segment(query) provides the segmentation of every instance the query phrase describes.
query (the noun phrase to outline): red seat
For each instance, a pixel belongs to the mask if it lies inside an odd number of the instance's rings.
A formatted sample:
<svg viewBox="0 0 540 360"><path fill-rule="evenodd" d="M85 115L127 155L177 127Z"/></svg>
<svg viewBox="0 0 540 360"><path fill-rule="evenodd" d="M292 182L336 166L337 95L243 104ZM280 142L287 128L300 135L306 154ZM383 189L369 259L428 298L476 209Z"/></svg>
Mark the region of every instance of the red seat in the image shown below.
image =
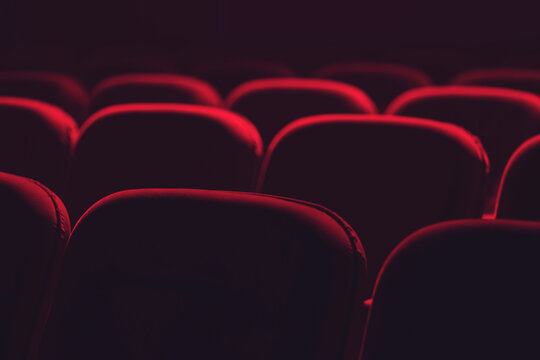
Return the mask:
<svg viewBox="0 0 540 360"><path fill-rule="evenodd" d="M487 194L488 198L487 211L491 211L500 178L505 165L513 151L524 141L540 132L540 97L529 93L508 89L482 87L452 86L428 87L411 90L403 94L391 103L386 113L391 114L422 117L455 124L463 127L480 138L485 147L491 162L491 173L488 179Z"/></svg>
<svg viewBox="0 0 540 360"><path fill-rule="evenodd" d="M9 97L0 97L0 171L7 172L28 177L39 181L60 195L64 195L69 157L78 135L77 125L73 119L61 109L49 104L35 100Z"/></svg>
<svg viewBox="0 0 540 360"><path fill-rule="evenodd" d="M480 359L531 359L540 357L540 350L537 339L540 334L540 294L537 287L540 270L538 255L540 251L540 223L516 221L462 220L432 226L421 230L410 236L390 255L379 276L373 298L363 348L362 360L411 359L421 360Z"/></svg>
<svg viewBox="0 0 540 360"><path fill-rule="evenodd" d="M318 206L298 201L254 194L198 190L147 189L121 192L108 197L93 206L78 222L70 239L59 288L42 347L42 359L216 359L284 359L357 360L361 334L356 320L367 291L365 284L365 260L360 242L347 224L332 212Z"/></svg>
<svg viewBox="0 0 540 360"><path fill-rule="evenodd" d="M540 220L540 134L528 140L517 149L510 159L507 165L502 178L497 202L496 217L499 218L531 220Z"/></svg>
<svg viewBox="0 0 540 360"><path fill-rule="evenodd" d="M294 76L293 70L282 64L268 61L254 60L230 60L228 61L221 61L209 62L201 64L194 69L192 73L197 77L206 80L218 89L222 96L226 96L237 86L248 81L257 79L281 77L290 77Z"/></svg>
<svg viewBox="0 0 540 360"><path fill-rule="evenodd" d="M102 81L110 77L127 74L138 73L174 73L178 70L175 65L164 59L152 56L142 56L139 54L104 54L100 53L98 56L84 60L80 65L77 71L78 78L89 88L92 88Z"/></svg>
<svg viewBox="0 0 540 360"><path fill-rule="evenodd" d="M44 327L53 296L52 287L58 275L64 251L70 231L69 218L61 201L49 190L34 180L0 172L0 285L0 351L2 359L32 359L40 335Z"/></svg>
<svg viewBox="0 0 540 360"><path fill-rule="evenodd" d="M96 113L86 122L73 154L70 171L69 188L69 208L74 220L99 199L119 190L154 187L219 189L228 190L253 190L262 152L262 145L259 134L253 125L243 117L223 109L193 105L169 104L130 104L110 107Z"/></svg>
<svg viewBox="0 0 540 360"><path fill-rule="evenodd" d="M329 80L317 79L285 78L254 80L243 84L236 88L228 97L226 101L227 107L245 116L256 125L261 133L264 143L268 144L274 135L287 124L301 117L329 113L372 113L376 112L375 106L371 100L365 93L351 85Z"/></svg>
<svg viewBox="0 0 540 360"><path fill-rule="evenodd" d="M219 106L223 103L221 97L213 87L204 81L191 77L169 74L130 74L126 75L120 75L109 78L97 85L92 91L91 108L93 112L111 105L130 103L182 103L213 106Z"/></svg>
<svg viewBox="0 0 540 360"><path fill-rule="evenodd" d="M401 53L396 54L399 62L423 70L432 79L435 84L446 84L457 74L478 66L484 61L478 55L474 55L466 52L448 48L444 49L437 48L413 49L406 47Z"/></svg>
<svg viewBox="0 0 540 360"><path fill-rule="evenodd" d="M523 69L499 68L497 69L482 69L472 70L462 73L453 79L451 83L458 85L467 85L484 86L508 88L534 93L540 96L540 70L532 69Z"/></svg>
<svg viewBox="0 0 540 360"><path fill-rule="evenodd" d="M402 65L387 63L342 62L344 63L336 63L324 66L315 71L313 76L323 78L344 82L355 86L366 92L374 101L381 112L385 110L389 103L400 94L411 89L431 85L431 81L428 76L419 70Z"/></svg>
<svg viewBox="0 0 540 360"><path fill-rule="evenodd" d="M0 72L0 96L23 97L43 101L57 106L69 113L79 124L83 121L87 113L89 97L85 88L73 78L63 74L50 72L30 71L8 71L4 72Z"/></svg>
<svg viewBox="0 0 540 360"><path fill-rule="evenodd" d="M267 152L262 168L259 186L261 192L292 197L321 204L341 214L355 229L364 243L369 264L370 275L373 281L379 268L394 246L406 236L420 227L448 219L472 217L480 217L482 213L482 192L487 166L484 150L478 140L463 129L453 125L422 119L398 117L385 115L336 115L314 116L295 121L283 129L272 142Z"/></svg>

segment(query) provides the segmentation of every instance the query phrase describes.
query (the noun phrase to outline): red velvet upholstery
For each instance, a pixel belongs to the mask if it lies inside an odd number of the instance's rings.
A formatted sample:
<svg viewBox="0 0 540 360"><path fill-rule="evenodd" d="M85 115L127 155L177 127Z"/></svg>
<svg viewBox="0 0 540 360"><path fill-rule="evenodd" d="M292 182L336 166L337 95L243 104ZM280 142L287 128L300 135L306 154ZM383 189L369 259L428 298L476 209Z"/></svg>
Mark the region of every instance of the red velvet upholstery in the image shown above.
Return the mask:
<svg viewBox="0 0 540 360"><path fill-rule="evenodd" d="M214 106L220 106L222 101L219 95L213 87L204 81L191 77L169 74L128 74L115 76L107 79L97 85L92 92L91 107L92 111L96 111L105 107L112 105L127 103L183 103Z"/></svg>
<svg viewBox="0 0 540 360"><path fill-rule="evenodd" d="M253 190L262 152L262 146L259 134L253 125L243 117L223 109L193 105L169 104L130 104L109 107L95 114L86 122L74 151L70 173L69 210L74 219L101 197L120 190L153 187L179 187L233 190Z"/></svg>
<svg viewBox="0 0 540 360"><path fill-rule="evenodd" d="M51 72L27 71L0 72L0 96L20 97L29 98L46 102L60 107L73 117L78 123L82 122L87 114L88 106L89 96L85 88L73 78L63 74Z"/></svg>
<svg viewBox="0 0 540 360"><path fill-rule="evenodd" d="M0 171L12 173L28 177L39 181L61 196L65 191L66 180L69 157L78 135L77 124L68 114L55 106L35 100L9 97L0 97Z"/></svg>
<svg viewBox="0 0 540 360"><path fill-rule="evenodd" d="M2 359L10 360L21 359L32 359L33 352L46 321L47 314L52 302L52 288L59 271L59 267L70 232L69 218L61 201L49 190L34 180L0 172L0 285L0 355Z"/></svg>
<svg viewBox="0 0 540 360"><path fill-rule="evenodd" d="M498 196L496 215L497 218L532 220L540 221L540 134L527 141L518 148L509 160L503 175Z"/></svg>
<svg viewBox="0 0 540 360"><path fill-rule="evenodd" d="M408 91L396 99L388 108L387 113L401 115L422 117L451 123L462 126L480 138L485 147L491 162L491 173L488 179L487 193L490 203L494 199L502 172L506 163L515 149L524 141L540 132L540 97L529 93L508 89L483 87L451 86L443 87L427 87ZM492 207L489 203L488 210Z"/></svg>
<svg viewBox="0 0 540 360"><path fill-rule="evenodd" d="M373 282L379 268L394 246L406 236L420 227L447 219L470 217L480 217L482 213L482 192L487 165L485 154L479 141L463 129L453 125L421 119L378 115L342 115L336 114L310 117L295 121L282 130L271 143L265 158L260 177L259 190L265 193L287 196L317 203L336 211L350 223L364 243L369 264L370 276Z"/></svg>
<svg viewBox="0 0 540 360"><path fill-rule="evenodd" d="M63 274L43 345L43 358L52 359L284 359L357 359L360 341L357 316L367 289L365 281L365 261L361 245L351 228L334 214L318 206L297 201L254 194L197 190L146 189L120 192L100 201L83 216L74 229L67 252Z"/></svg>
<svg viewBox="0 0 540 360"><path fill-rule="evenodd" d="M519 90L531 92L540 95L540 70L533 69L494 68L496 69L483 69L471 70L460 74L451 81L457 85L468 85L485 86L509 88Z"/></svg>
<svg viewBox="0 0 540 360"><path fill-rule="evenodd" d="M405 240L390 256L379 276L372 303L361 360L404 359L428 360L437 359L447 360L454 359L531 359L540 357L540 350L537 339L540 334L540 293L537 287L540 270L538 255L540 251L540 222L463 220L436 225L420 230Z"/></svg>
<svg viewBox="0 0 540 360"><path fill-rule="evenodd" d="M274 135L287 124L301 117L329 113L376 113L375 105L364 92L350 85L329 80L317 79L285 78L255 80L245 83L236 88L228 97L226 101L227 107L245 116L257 126L266 146L270 142Z"/></svg>
<svg viewBox="0 0 540 360"><path fill-rule="evenodd" d="M282 64L268 61L254 60L231 60L227 61L217 61L204 63L196 67L193 71L194 76L206 80L218 89L222 96L226 96L237 86L248 81L257 79L281 77L290 77L294 76L293 70Z"/></svg>
<svg viewBox="0 0 540 360"><path fill-rule="evenodd" d="M366 92L374 101L381 112L385 110L389 103L400 94L411 89L431 85L431 81L428 76L419 70L402 65L389 63L342 62L324 66L315 71L313 76L323 78L344 82L355 86Z"/></svg>

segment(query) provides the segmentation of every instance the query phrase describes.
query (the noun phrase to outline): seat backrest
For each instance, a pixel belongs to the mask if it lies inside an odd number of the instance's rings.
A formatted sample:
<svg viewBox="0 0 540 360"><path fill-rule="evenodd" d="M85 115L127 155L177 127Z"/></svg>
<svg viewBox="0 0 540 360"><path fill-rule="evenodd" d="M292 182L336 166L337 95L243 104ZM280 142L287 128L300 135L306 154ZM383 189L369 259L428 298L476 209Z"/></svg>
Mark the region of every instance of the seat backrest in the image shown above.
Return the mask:
<svg viewBox="0 0 540 360"><path fill-rule="evenodd" d="M508 88L530 92L540 95L540 70L534 69L502 68L496 68L494 69L483 69L471 70L460 74L452 80L452 83L456 85L465 85L484 86Z"/></svg>
<svg viewBox="0 0 540 360"><path fill-rule="evenodd" d="M369 316L361 360L412 359L422 360L435 359L532 359L540 356L537 338L540 334L540 293L537 286L540 270L538 255L540 251L540 223L535 222L478 220L464 220L440 224L423 229L410 236L390 255L378 278Z"/></svg>
<svg viewBox="0 0 540 360"><path fill-rule="evenodd" d="M61 201L49 190L34 180L0 172L0 281L2 285L0 294L0 357L7 360L24 359L32 359L32 350L39 339L36 335L42 332L52 300L52 286L58 274L61 260L70 231L69 218Z"/></svg>
<svg viewBox="0 0 540 360"><path fill-rule="evenodd" d="M220 106L222 102L220 96L214 88L209 84L201 80L192 77L170 74L125 74L111 77L98 84L92 91L91 104L91 111L94 112L105 107L118 104L131 103L182 103L212 106Z"/></svg>
<svg viewBox="0 0 540 360"><path fill-rule="evenodd" d="M511 155L522 142L535 135L540 133L540 97L530 93L509 89L466 86L445 86L441 87L428 87L411 90L403 94L391 103L386 113L395 115L416 116L451 123L464 127L473 134L479 137L485 147L491 162L491 173L488 178L487 195L490 202L494 199L504 167Z"/></svg>
<svg viewBox="0 0 540 360"><path fill-rule="evenodd" d="M143 73L175 73L178 71L177 67L166 59L153 56L142 56L139 54L105 54L101 53L97 56L83 59L76 70L77 76L88 88L92 88L102 81L110 77L124 74Z"/></svg>
<svg viewBox="0 0 540 360"><path fill-rule="evenodd" d="M78 135L78 129L74 120L66 113L58 107L42 102L30 99L7 97L0 97L0 171L7 172L28 177L39 181L61 196L65 191L66 180L69 157Z"/></svg>
<svg viewBox="0 0 540 360"><path fill-rule="evenodd" d="M477 67L485 61L477 55L449 49L411 49L407 48L397 52L392 58L398 59L400 63L408 65L422 70L432 79L435 84L447 84L457 74L473 68Z"/></svg>
<svg viewBox="0 0 540 360"><path fill-rule="evenodd" d="M219 189L248 191L253 189L262 155L262 145L259 134L253 125L243 117L223 109L193 105L169 104L131 104L113 106L96 113L85 123L72 157L69 178L68 208L74 219L100 198L120 190L154 187Z"/></svg>
<svg viewBox="0 0 540 360"><path fill-rule="evenodd" d="M197 77L205 80L212 84L219 91L221 95L225 97L237 86L248 81L257 79L281 77L290 77L294 76L294 71L288 67L282 64L269 61L255 60L244 59L244 60L214 61L201 64L193 69L192 74Z"/></svg>
<svg viewBox="0 0 540 360"><path fill-rule="evenodd" d="M480 217L482 213L482 188L488 164L482 146L475 137L457 126L421 119L379 115L336 115L314 116L295 121L280 132L271 144L263 162L259 183L259 191L266 193L296 198L317 203L336 211L348 221L358 233L364 244L369 263L370 276L373 281L385 258L399 241L420 227L448 219L472 217Z"/></svg>
<svg viewBox="0 0 540 360"><path fill-rule="evenodd" d="M19 97L28 98L43 101L57 106L61 108L73 117L78 123L82 122L87 114L88 108L89 96L85 88L74 79L67 75L53 72L29 71L6 71L0 73L0 96Z"/></svg>
<svg viewBox="0 0 540 360"><path fill-rule="evenodd" d="M497 200L496 217L500 218L530 220L540 220L540 144L540 134L528 140L517 149L510 159L503 174Z"/></svg>
<svg viewBox="0 0 540 360"><path fill-rule="evenodd" d="M226 106L234 111L246 116L259 130L266 147L277 132L287 124L301 117L313 115L332 113L375 113L377 108L365 93L351 85L334 81L321 79L281 78L248 81L236 88L228 97L226 101Z"/></svg>
<svg viewBox="0 0 540 360"><path fill-rule="evenodd" d="M316 70L313 76L319 78L324 78L348 83L361 89L367 93L373 100L376 104L378 109L383 112L391 101L400 94L408 90L419 87L428 86L432 84L428 76L417 69L402 65L389 63L342 62L327 65Z"/></svg>
<svg viewBox="0 0 540 360"><path fill-rule="evenodd" d="M173 359L357 359L359 338L356 317L366 293L365 280L365 261L361 245L349 226L333 213L321 207L296 201L254 194L200 190L145 189L120 192L99 201L80 219L71 236L61 280L42 349L43 359Z"/></svg>

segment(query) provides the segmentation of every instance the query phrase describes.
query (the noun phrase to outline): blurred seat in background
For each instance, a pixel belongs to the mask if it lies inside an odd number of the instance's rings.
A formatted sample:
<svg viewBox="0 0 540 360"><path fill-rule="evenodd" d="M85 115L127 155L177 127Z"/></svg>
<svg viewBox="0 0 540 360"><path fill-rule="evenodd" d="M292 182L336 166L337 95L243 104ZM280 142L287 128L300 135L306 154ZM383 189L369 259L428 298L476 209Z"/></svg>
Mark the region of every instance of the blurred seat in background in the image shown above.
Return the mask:
<svg viewBox="0 0 540 360"><path fill-rule="evenodd" d="M120 75L109 78L100 83L92 90L91 111L94 112L111 105L131 103L175 103L194 104L212 106L222 106L222 100L220 96L212 86L204 81L196 78L171 74L130 74L126 75Z"/></svg>
<svg viewBox="0 0 540 360"><path fill-rule="evenodd" d="M88 110L89 95L84 87L77 81L73 78L64 74L48 72L28 71L8 71L4 72L0 72L0 96L5 96L29 98L46 102L61 108L69 114L80 124L84 120Z"/></svg>
<svg viewBox="0 0 540 360"><path fill-rule="evenodd" d="M384 112L389 103L400 94L406 91L414 88L432 85L431 81L427 75L417 69L398 64L386 63L341 62L327 65L320 68L314 72L313 77L324 78L344 82L355 86L366 92L373 100L376 104L380 112Z"/></svg>
<svg viewBox="0 0 540 360"><path fill-rule="evenodd" d="M205 62L195 67L191 73L197 77L205 80L212 84L220 93L225 98L234 88L243 83L251 80L267 78L284 77L290 77L294 76L294 71L290 68L282 64L270 61L256 60L231 60L227 61L223 61Z"/></svg>
<svg viewBox="0 0 540 360"><path fill-rule="evenodd" d="M334 113L376 113L376 107L371 99L361 90L351 85L330 80L297 78L277 78L250 81L241 85L231 92L226 101L226 107L245 116L257 126L263 139L266 147L278 131L292 121L305 116Z"/></svg>
<svg viewBox="0 0 540 360"><path fill-rule="evenodd" d="M494 69L476 69L461 73L452 80L452 83L456 85L465 85L484 86L508 88L525 91L540 95L540 70L534 69L500 68L496 68Z"/></svg>
<svg viewBox="0 0 540 360"><path fill-rule="evenodd" d="M178 70L174 64L168 60L153 56L145 56L138 54L109 54L105 52L98 56L86 58L82 60L76 72L78 78L90 89L94 87L100 82L110 77L118 75L136 73L176 73Z"/></svg>

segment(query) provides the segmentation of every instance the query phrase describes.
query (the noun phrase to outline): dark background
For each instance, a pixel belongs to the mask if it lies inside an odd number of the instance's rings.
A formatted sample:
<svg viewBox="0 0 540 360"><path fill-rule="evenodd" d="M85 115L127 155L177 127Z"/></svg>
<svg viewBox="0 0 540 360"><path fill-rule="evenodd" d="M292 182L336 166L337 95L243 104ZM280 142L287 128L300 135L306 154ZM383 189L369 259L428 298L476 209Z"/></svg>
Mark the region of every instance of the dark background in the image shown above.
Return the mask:
<svg viewBox="0 0 540 360"><path fill-rule="evenodd" d="M483 56L495 61L507 59L509 55L533 58L540 53L537 48L540 33L539 6L536 1L522 0L507 2L477 2L462 0L447 2L432 0L392 1L385 0L375 1L307 1L277 0L273 1L239 0L203 0L183 1L161 0L80 1L72 0L2 0L0 8L1 53L37 53L43 56L86 57L101 52L135 51L141 53L159 53L187 59L202 56L243 52L277 58L285 56L309 58L313 52L324 58L326 54L344 57L380 58L418 51L446 51L450 57L457 52L461 55Z"/></svg>

